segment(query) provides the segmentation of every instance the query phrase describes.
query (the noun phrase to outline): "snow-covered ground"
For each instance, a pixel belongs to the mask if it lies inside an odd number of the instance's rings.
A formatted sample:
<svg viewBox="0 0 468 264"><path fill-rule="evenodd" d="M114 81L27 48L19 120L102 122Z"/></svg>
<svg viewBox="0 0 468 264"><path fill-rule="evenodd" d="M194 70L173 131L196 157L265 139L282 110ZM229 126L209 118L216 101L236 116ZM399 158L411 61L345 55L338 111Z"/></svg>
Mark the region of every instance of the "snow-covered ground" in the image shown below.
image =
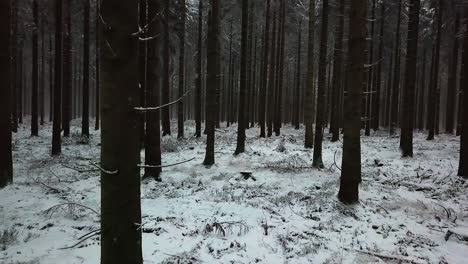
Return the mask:
<svg viewBox="0 0 468 264"><path fill-rule="evenodd" d="M201 165L204 157L205 140L191 137L178 142L174 136L163 138L163 165L194 158L193 161L164 169L162 182L147 181L142 184L143 240L144 263L430 263L468 263L468 244L461 235L446 236L448 230L460 234L468 233L468 210L467 183L456 176L458 164L459 137L442 135L432 142L426 142L424 134L415 134L415 159L401 159L398 138L389 138L384 130L362 140L363 183L360 189L361 204L353 206L345 206L338 202L337 197L342 142L330 143L327 136L324 143L324 162L327 168L321 171L310 168L312 152L303 148L303 130L297 131L288 126L283 128L281 137L262 139L257 138L258 128L247 131L247 153L235 158L236 127L227 128L223 125L216 138L216 165L208 169ZM0 263L99 263L99 237L95 235L77 245L81 237L99 228L100 194L99 175L90 164L99 162L99 133L94 132L89 143L79 137L79 122L74 122L73 137L64 140L62 157L50 158L51 126L42 127L39 138L29 138L29 127L23 126L14 138L14 159L15 183L0 191ZM193 135L193 123L188 123L186 135ZM252 177L245 177L239 172L252 172Z"/></svg>

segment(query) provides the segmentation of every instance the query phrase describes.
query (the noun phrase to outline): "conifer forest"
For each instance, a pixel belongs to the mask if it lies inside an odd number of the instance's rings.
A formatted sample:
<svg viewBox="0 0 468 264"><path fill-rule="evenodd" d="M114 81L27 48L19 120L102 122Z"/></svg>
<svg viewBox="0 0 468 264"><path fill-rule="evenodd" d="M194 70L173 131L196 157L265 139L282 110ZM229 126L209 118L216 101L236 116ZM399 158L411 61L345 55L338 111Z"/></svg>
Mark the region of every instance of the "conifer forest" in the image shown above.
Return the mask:
<svg viewBox="0 0 468 264"><path fill-rule="evenodd" d="M468 264L468 73L468 0L0 0L0 263L11 264L251 264L336 264L371 263Z"/></svg>

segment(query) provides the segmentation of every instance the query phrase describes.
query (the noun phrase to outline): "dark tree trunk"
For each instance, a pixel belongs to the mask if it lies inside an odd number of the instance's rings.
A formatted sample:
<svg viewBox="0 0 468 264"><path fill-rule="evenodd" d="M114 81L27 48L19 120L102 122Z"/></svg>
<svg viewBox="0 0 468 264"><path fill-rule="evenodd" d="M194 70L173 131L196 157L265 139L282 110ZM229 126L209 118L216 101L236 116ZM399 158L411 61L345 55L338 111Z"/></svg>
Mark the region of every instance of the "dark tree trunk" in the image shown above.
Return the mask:
<svg viewBox="0 0 468 264"><path fill-rule="evenodd" d="M101 8L101 15L106 24L103 28L103 35L101 39L101 46L111 45L112 49L103 49L101 54L102 70L102 83L101 98L102 102L101 155L101 222L101 264L121 264L128 263L139 264L143 263L142 255L140 177L138 167L140 147L139 143L137 114L134 108L139 105L138 90L138 38L128 37L138 31L138 1L102 1ZM155 0L150 0L151 4L159 2Z"/></svg>
<svg viewBox="0 0 468 264"><path fill-rule="evenodd" d="M368 70L367 89L367 93L365 97L366 98L365 133L366 136L370 136L370 131L372 118L372 101L374 97L373 93L374 85L373 87L374 81L374 48L375 26L375 12L376 0L372 0L371 19L370 45L369 50L369 61L368 66L369 64Z"/></svg>
<svg viewBox="0 0 468 264"><path fill-rule="evenodd" d="M299 22L298 33L297 51L296 66L296 84L294 92L295 103L294 106L295 111L294 114L294 125L296 130L300 130L300 102L299 104L300 98L300 90L301 86L300 85L301 81L300 83L301 56L302 34L302 21Z"/></svg>
<svg viewBox="0 0 468 264"><path fill-rule="evenodd" d="M339 130L340 126L339 122L340 116L340 109L342 94L343 94L342 87L342 75L343 53L343 47L344 25L345 5L344 0L340 0L339 3L336 26L335 39L334 60L333 67L334 65L333 74L333 89L332 100L331 119L330 128L332 135L332 142L338 141L340 132Z"/></svg>
<svg viewBox="0 0 468 264"><path fill-rule="evenodd" d="M457 12L452 38L453 44L451 51L452 55L450 62L449 69L449 74L447 86L448 91L447 95L446 114L446 125L445 129L446 133L453 134L454 130L455 116L455 105L457 85L458 69L459 47L458 39L457 35L459 31L459 13Z"/></svg>
<svg viewBox="0 0 468 264"><path fill-rule="evenodd" d="M394 135L398 123L399 103L400 78L401 64L401 53L400 49L401 43L401 38L400 34L401 26L401 10L402 0L399 0L398 8L397 27L394 55L395 55L394 66L393 80L391 106L390 129L390 135Z"/></svg>
<svg viewBox="0 0 468 264"><path fill-rule="evenodd" d="M197 51L197 71L196 84L195 105L195 109L196 129L195 136L199 139L201 136L202 110L201 111L202 98L202 58L203 52L202 54L203 44L203 0L199 0L198 19L198 35L197 46L198 44Z"/></svg>
<svg viewBox="0 0 468 264"><path fill-rule="evenodd" d="M45 25L44 27L45 22L45 18L43 17L41 21L41 68L40 81L39 102L39 107L40 125L42 126L44 125L45 111L45 78L46 80L45 73Z"/></svg>
<svg viewBox="0 0 468 264"><path fill-rule="evenodd" d="M50 34L49 39L48 61L49 65L49 122L53 122L54 105L53 101L54 95L54 75L53 70L54 72L54 68L53 51L52 53L53 45L53 40L52 34ZM20 103L22 102L21 97L19 97L20 99ZM20 89L22 89L21 85L20 85ZM21 77L20 79L20 83L21 83Z"/></svg>
<svg viewBox="0 0 468 264"><path fill-rule="evenodd" d="M402 128L401 133L401 140L400 145L403 157L413 157L413 140L414 118L414 104L417 69L418 42L419 30L419 22L420 0L411 0L409 7L409 16L406 59L405 71L405 82L403 94L402 112L401 119Z"/></svg>
<svg viewBox="0 0 468 264"><path fill-rule="evenodd" d="M460 64L460 71L459 86L458 105L457 126L457 133L456 131L457 136L460 136L462 132L464 112L463 105L463 92L465 84L466 77L463 74L466 67L462 59L462 61ZM461 57L464 58L465 55L464 44L462 46L464 47L460 48Z"/></svg>
<svg viewBox="0 0 468 264"><path fill-rule="evenodd" d="M241 54L241 72L240 81L241 79L239 94L238 122L237 142L237 146L234 154L237 155L245 152L245 142L246 136L245 132L246 120L246 104L246 98L248 86L248 35L249 9L248 0L242 0L242 19Z"/></svg>
<svg viewBox="0 0 468 264"><path fill-rule="evenodd" d="M83 99L82 110L82 136L89 138L89 76L90 54L90 0L84 0L84 34L83 67L83 88L82 95Z"/></svg>
<svg viewBox="0 0 468 264"><path fill-rule="evenodd" d="M160 110L157 111L152 111L146 114L146 121L145 160L145 173L145 178L152 178L160 182L161 167L156 167L161 165L161 157ZM147 89L146 101L148 106L156 106L160 105L161 78L162 60L162 54L163 40L160 38L155 38L148 41L147 77ZM148 36L156 36L163 33L163 20L160 18L149 24L148 29ZM157 17L157 14L162 11L162 7L159 1L151 0L153 1L148 1L148 18Z"/></svg>
<svg viewBox="0 0 468 264"><path fill-rule="evenodd" d="M439 71L440 49L441 38L442 20L442 9L443 5L442 0L439 0L437 11L437 28L435 44L433 58L433 64L431 73L430 94L429 98L428 125L429 132L427 140L433 140L436 133L436 127L438 127L438 120L437 116L439 116L438 106L439 96L438 88L439 86Z"/></svg>
<svg viewBox="0 0 468 264"><path fill-rule="evenodd" d="M162 97L162 104L167 104L170 100L170 62L171 58L170 49L170 27L169 23L170 11L170 0L166 0L165 3L164 18L165 16L164 31L164 49L163 68L164 76L163 74ZM170 118L171 120L170 109L168 108L162 108L162 118L163 136L171 135Z"/></svg>
<svg viewBox="0 0 468 264"><path fill-rule="evenodd" d="M100 0L96 0L96 14L97 14L95 18L95 28L96 32L95 33L96 37L95 48L96 55L95 60L95 75L96 73L95 79L96 77L95 84L95 106L96 110L95 123L95 129L96 131L100 129L100 37L101 33L100 20L99 18L100 14Z"/></svg>
<svg viewBox="0 0 468 264"><path fill-rule="evenodd" d="M375 95L373 99L373 105L372 126L375 132L379 129L380 125L380 117L381 109L380 102L382 91L382 72L383 66L382 68L384 58L383 54L384 50L384 36L385 14L385 4L384 0L381 4L380 28L379 39L380 37L379 44L378 57L378 61L377 70L375 74Z"/></svg>
<svg viewBox="0 0 468 264"><path fill-rule="evenodd" d="M179 54L179 81L178 94L178 98L182 97L184 93L185 79L185 37L186 9L185 0L180 0L180 21L179 42L180 40L179 49L180 47ZM177 105L178 113L178 138L184 138L184 107L183 100L180 100Z"/></svg>
<svg viewBox="0 0 468 264"><path fill-rule="evenodd" d="M37 0L33 0L33 16L34 22L32 36L32 84L31 89L32 87L31 98L31 136L38 136L38 101L39 81L38 77L39 73L38 52L38 38L39 26L38 9L38 5Z"/></svg>
<svg viewBox="0 0 468 264"><path fill-rule="evenodd" d="M11 5L12 1L0 1L0 80L2 88L0 91L0 145L3 147L0 147L0 189L13 182L12 150L11 119L11 89L8 89L14 79L12 78L11 59L11 54L10 54L12 46L10 34L12 28L11 9Z"/></svg>
<svg viewBox="0 0 468 264"><path fill-rule="evenodd" d="M315 34L315 0L309 0L309 27L308 46L308 50L307 81L305 89L305 99L306 103L304 104L305 138L305 148L313 148L314 140L314 134L313 127L315 116L315 101L314 66ZM300 79L296 80L300 82Z"/></svg>
<svg viewBox="0 0 468 264"><path fill-rule="evenodd" d="M262 77L262 81L259 92L258 116L258 120L260 125L260 137L265 137L266 135L265 122L266 124L265 116L266 118L266 100L268 84L268 71L269 59L268 54L270 45L269 41L270 25L270 6L271 0L267 0L267 4L265 22L265 29L263 39L263 54Z"/></svg>
<svg viewBox="0 0 468 264"><path fill-rule="evenodd" d="M323 0L322 18L320 47L319 62L318 88L317 109L316 124L314 146L313 167L319 168L323 168L322 153L323 130L324 124L325 113L326 91L327 89L325 80L327 63L327 54L328 32L328 15L329 9L328 0Z"/></svg>
<svg viewBox="0 0 468 264"><path fill-rule="evenodd" d="M62 85L62 54L63 30L62 26L63 21L62 14L63 13L61 0L55 0L55 55L55 69L54 94L53 125L52 148L52 156L59 155L61 152L61 113L62 115L61 107Z"/></svg>
<svg viewBox="0 0 468 264"><path fill-rule="evenodd" d="M464 113L462 120L462 124L463 126L461 134L460 155L460 159L458 175L464 177L466 180L468 177L468 115L466 109L468 105L468 96L466 96L468 89L465 82L461 88L464 94L463 103L464 107ZM466 67L468 64L468 39L466 36L463 40L463 48L464 52L463 55L463 63L465 66L462 71L460 75L468 76L468 67ZM468 25L468 7L464 7L465 15L464 13L465 19L464 18L465 29Z"/></svg>
<svg viewBox="0 0 468 264"><path fill-rule="evenodd" d="M367 10L367 1L363 0L356 0L351 2L349 28L350 33L349 42L349 49L348 76L352 76L349 80L349 85L347 89L347 97L345 101L344 122L343 156L342 161L342 167L339 192L338 197L341 202L348 204L357 203L359 200L359 185L361 181L361 153L360 138L361 116L361 101L363 84L365 80L365 71L364 67L365 61L366 38Z"/></svg>
<svg viewBox="0 0 468 264"><path fill-rule="evenodd" d="M268 96L267 126L268 128L267 135L269 137L271 137L273 133L274 109L275 109L274 100L275 79L276 67L276 53L277 45L276 47L277 27L277 12L278 11L274 10L273 19L272 24L273 22L273 28L271 41L272 45L270 56L271 60L270 61L269 73Z"/></svg>
<svg viewBox="0 0 468 264"><path fill-rule="evenodd" d="M206 107L207 111L206 122L207 144L206 153L204 164L206 166L212 166L215 162L214 148L215 138L216 91L219 85L220 67L219 68L220 60L219 48L220 46L220 0L211 0L211 11L209 14L208 44L207 51L207 74Z"/></svg>
<svg viewBox="0 0 468 264"><path fill-rule="evenodd" d="M418 125L418 129L422 131L423 129L424 131L424 115L426 103L425 104L426 92L426 62L427 58L426 53L426 48L424 48L423 53L423 62L421 68L421 77L419 85L420 95L419 93L419 98Z"/></svg>
<svg viewBox="0 0 468 264"><path fill-rule="evenodd" d="M282 124L282 117L283 111L282 107L283 97L284 72L284 67L285 45L285 36L286 32L285 31L286 9L286 4L285 0L280 1L280 19L279 42L278 61L279 59L278 66L278 84L277 93L276 98L277 96L277 102L275 118L275 132L276 136L280 136L280 131Z"/></svg>
<svg viewBox="0 0 468 264"><path fill-rule="evenodd" d="M64 132L64 136L66 137L70 136L70 123L72 115L71 111L72 103L72 87L73 83L72 68L72 39L71 4L71 0L65 0L64 3L64 20L65 24L63 44L63 77L62 108L62 127Z"/></svg>
<svg viewBox="0 0 468 264"><path fill-rule="evenodd" d="M18 50L17 46L18 34L18 20L17 22L18 14L18 9L16 1L11 1L11 26L12 28L10 36L11 54L11 73L10 77L11 97L11 102L10 107L11 105L12 119L12 132L18 132L18 100L17 91L19 82L18 81Z"/></svg>

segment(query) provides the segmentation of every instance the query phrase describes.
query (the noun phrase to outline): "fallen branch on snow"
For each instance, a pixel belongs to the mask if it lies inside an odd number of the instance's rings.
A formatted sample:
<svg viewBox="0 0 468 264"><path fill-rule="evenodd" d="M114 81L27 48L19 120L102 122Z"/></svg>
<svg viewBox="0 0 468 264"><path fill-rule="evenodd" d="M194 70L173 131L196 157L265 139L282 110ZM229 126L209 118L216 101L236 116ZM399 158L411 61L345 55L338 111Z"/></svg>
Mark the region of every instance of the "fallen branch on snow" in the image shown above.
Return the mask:
<svg viewBox="0 0 468 264"><path fill-rule="evenodd" d="M378 253L374 252L367 251L355 249L347 248L343 248L346 250L351 251L351 250L356 252L372 256L377 257L383 259L397 261L400 263L422 264L428 263L425 261L418 259L407 258L402 256L391 256Z"/></svg>

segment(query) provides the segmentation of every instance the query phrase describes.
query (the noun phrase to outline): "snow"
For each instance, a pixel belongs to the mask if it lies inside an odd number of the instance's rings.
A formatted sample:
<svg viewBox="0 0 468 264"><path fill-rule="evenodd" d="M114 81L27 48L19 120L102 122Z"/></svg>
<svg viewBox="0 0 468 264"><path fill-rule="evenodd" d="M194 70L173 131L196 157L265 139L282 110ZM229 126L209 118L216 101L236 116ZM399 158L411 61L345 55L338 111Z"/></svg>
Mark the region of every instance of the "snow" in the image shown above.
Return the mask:
<svg viewBox="0 0 468 264"><path fill-rule="evenodd" d="M208 169L202 165L205 149L205 139L190 138L179 141L174 136L163 138L163 165L196 158L190 162L164 169L162 176L163 182L146 181L142 183L143 252L145 263L397 263L402 262L425 263L465 263L468 258L468 245L461 235L468 234L468 199L466 189L468 183L456 176L458 163L459 137L443 135L428 143L424 134L415 133L415 158L400 158L398 137L388 137L386 131L375 132L371 137L362 137L363 182L360 188L360 204L353 206L342 205L336 197L340 172L342 142L330 143L327 133L323 150L325 170L311 169L312 151L303 149L303 129L297 131L286 125L282 130L282 136L263 139L257 137L258 129L247 130L247 153L235 157L236 127L226 128L224 123L216 138L216 165ZM41 127L40 137L29 138L29 127L24 125L14 137L14 159L15 183L0 191L0 263L99 263L99 236L94 236L73 248L63 249L78 243L80 237L99 228L99 215L100 197L99 174L91 164L99 162L99 132L93 132L89 142L80 138L79 120L74 120L72 137L64 140L62 156L50 158L51 125ZM188 121L186 135L193 135L194 124ZM245 179L239 172L252 172L252 178ZM444 240L448 229L458 234Z"/></svg>

